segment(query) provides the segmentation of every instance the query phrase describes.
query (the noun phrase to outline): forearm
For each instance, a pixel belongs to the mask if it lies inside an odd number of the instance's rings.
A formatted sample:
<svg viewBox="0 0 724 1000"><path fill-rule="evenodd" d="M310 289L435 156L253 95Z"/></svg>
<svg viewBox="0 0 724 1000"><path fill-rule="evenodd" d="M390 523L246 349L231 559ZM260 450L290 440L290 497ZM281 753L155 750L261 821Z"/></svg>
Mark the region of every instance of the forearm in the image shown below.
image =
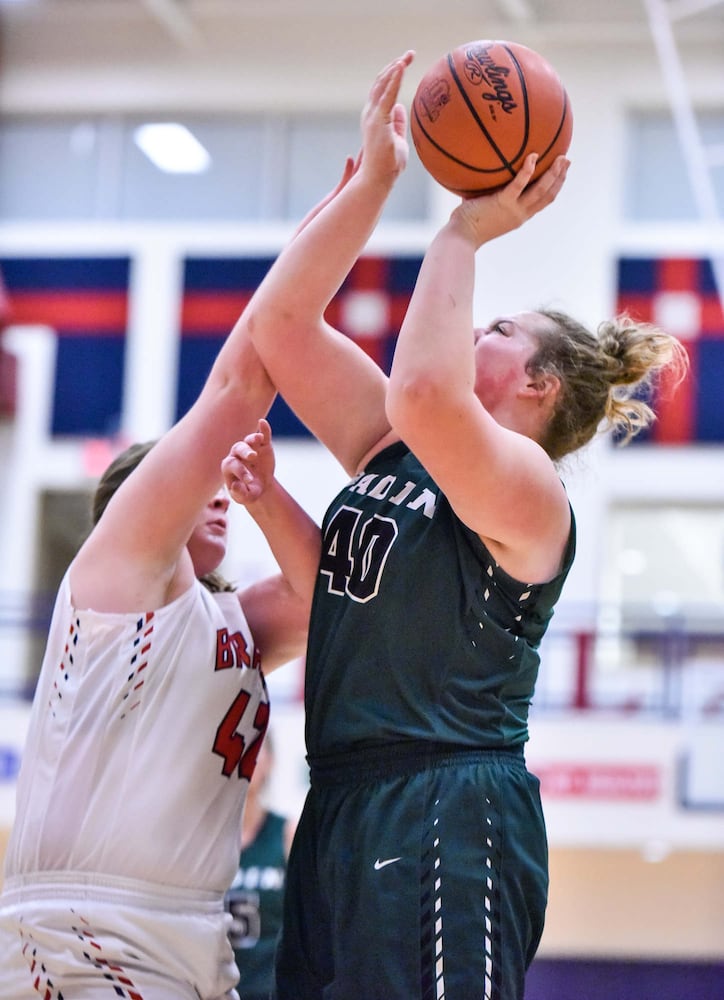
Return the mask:
<svg viewBox="0 0 724 1000"><path fill-rule="evenodd" d="M388 413L400 398L423 392L443 393L452 399L459 398L461 393L474 390L473 300L475 277L475 244L451 219L439 232L433 240L422 263L413 295L399 335L390 377L388 397Z"/></svg>
<svg viewBox="0 0 724 1000"><path fill-rule="evenodd" d="M325 311L365 247L377 223L395 181L406 165L408 153L405 108L397 101L402 75L414 56L410 50L384 68L374 81L361 119L363 150L355 163L348 159L339 184L306 218L288 246L281 253L250 302L244 318L248 333L275 387L307 428L328 447L348 471L356 470L360 461L390 429L385 415L386 375L358 344L324 322Z"/></svg>
<svg viewBox="0 0 724 1000"><path fill-rule="evenodd" d="M319 527L275 478L262 495L256 500L245 505L247 510L264 535L272 553L289 586L299 597L310 605L321 553L321 533Z"/></svg>
<svg viewBox="0 0 724 1000"><path fill-rule="evenodd" d="M384 410L386 376L376 363L353 341L325 323L323 317L328 304L354 264L375 225L392 184L392 179L375 180L360 172L311 220L279 257L250 303L244 318L254 344L269 375L281 395L305 426L328 448L348 471L355 471L360 459L388 430Z"/></svg>
<svg viewBox="0 0 724 1000"><path fill-rule="evenodd" d="M370 177L361 169L345 186L302 230L282 252L257 290L249 305L249 326L252 339L267 365L272 361L281 342L287 351L293 347L296 338L305 338L316 330L327 307L363 251L378 221L395 179Z"/></svg>

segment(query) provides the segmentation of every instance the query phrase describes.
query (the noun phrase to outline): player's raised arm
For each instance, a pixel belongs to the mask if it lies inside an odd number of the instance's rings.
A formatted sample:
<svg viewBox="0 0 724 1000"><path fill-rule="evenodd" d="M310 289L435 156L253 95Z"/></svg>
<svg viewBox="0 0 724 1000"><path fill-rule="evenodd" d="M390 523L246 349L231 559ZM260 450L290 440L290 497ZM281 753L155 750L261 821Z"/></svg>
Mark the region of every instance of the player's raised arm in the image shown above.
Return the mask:
<svg viewBox="0 0 724 1000"><path fill-rule="evenodd" d="M274 390L249 336L242 316L223 345L197 401L178 423L160 438L140 464L116 490L103 515L75 558L70 577L77 606L109 611L124 611L163 605L189 585L196 574L185 547L205 507L221 485L221 463L233 442L256 427L259 417L266 414L274 398Z"/></svg>
<svg viewBox="0 0 724 1000"><path fill-rule="evenodd" d="M388 65L376 78L362 116L363 149L354 169L348 161L343 182L334 196L313 212L289 246L282 252L251 301L247 315L251 337L276 388L308 428L334 453L348 471L355 471L363 455L378 442L389 429L384 407L387 379L381 370L357 345L324 322L324 312L364 248L380 216L392 186L407 162L406 111L397 99L403 75L414 54L408 52Z"/></svg>
<svg viewBox="0 0 724 1000"><path fill-rule="evenodd" d="M260 419L258 429L234 445L221 465L224 483L232 499L245 507L263 533L280 568L282 574L251 584L240 593L240 599L255 640L264 652L264 669L266 673L303 652L320 554L321 540L319 527L290 495L275 477L275 462L270 424Z"/></svg>

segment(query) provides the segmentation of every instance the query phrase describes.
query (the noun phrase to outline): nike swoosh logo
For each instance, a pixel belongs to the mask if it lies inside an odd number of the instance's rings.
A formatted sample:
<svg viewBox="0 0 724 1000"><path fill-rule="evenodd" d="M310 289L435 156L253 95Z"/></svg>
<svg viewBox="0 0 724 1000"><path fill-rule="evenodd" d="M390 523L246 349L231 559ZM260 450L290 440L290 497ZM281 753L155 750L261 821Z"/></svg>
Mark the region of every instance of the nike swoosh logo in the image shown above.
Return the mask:
<svg viewBox="0 0 724 1000"><path fill-rule="evenodd" d="M374 864L374 869L379 870L402 859L399 857L395 857L383 860L377 859Z"/></svg>

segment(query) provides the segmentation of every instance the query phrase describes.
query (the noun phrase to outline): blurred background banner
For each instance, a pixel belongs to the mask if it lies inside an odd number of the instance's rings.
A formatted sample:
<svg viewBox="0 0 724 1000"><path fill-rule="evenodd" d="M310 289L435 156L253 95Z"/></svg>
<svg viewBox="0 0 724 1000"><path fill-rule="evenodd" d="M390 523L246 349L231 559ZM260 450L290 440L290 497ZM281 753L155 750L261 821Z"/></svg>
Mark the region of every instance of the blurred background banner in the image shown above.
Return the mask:
<svg viewBox="0 0 724 1000"><path fill-rule="evenodd" d="M64 257L0 258L0 267L4 276L8 303L7 323L19 326L44 324L54 329L57 336L57 353L50 434L55 435L113 436L120 425L124 379L124 354L129 315L129 259L125 257Z"/></svg>
<svg viewBox="0 0 724 1000"><path fill-rule="evenodd" d="M711 260L705 258L651 257L647 258L624 258L618 261L617 310L629 313L632 317L656 324L676 334L686 345L691 361L691 370L684 384L675 394L664 382L656 400L657 419L650 431L641 435L640 442L667 444L724 442L724 407L722 403L724 382L724 311Z"/></svg>
<svg viewBox="0 0 724 1000"><path fill-rule="evenodd" d="M182 415L196 398L223 340L269 268L274 258L262 257L206 258L187 258L184 264L184 280L177 392L176 418ZM421 256L387 256L369 255L358 261L330 305L326 314L329 322L358 342L385 371L389 371L396 337L409 301L421 262ZM276 399L270 417L275 437L309 437L308 432L282 400ZM344 389L340 386L340 403L344 397Z"/></svg>

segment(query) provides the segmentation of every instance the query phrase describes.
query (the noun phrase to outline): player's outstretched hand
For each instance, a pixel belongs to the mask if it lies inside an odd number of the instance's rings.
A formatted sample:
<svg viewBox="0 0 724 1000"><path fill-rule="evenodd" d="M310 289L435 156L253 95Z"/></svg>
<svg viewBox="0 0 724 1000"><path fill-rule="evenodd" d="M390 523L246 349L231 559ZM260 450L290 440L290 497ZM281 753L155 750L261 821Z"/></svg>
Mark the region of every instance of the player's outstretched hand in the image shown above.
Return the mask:
<svg viewBox="0 0 724 1000"><path fill-rule="evenodd" d="M563 186L570 162L565 156L559 156L548 169L535 182L530 183L537 160L537 154L533 153L527 156L518 174L503 188L476 198L464 199L453 212L450 220L478 246L519 227L554 201Z"/></svg>
<svg viewBox="0 0 724 1000"><path fill-rule="evenodd" d="M233 445L221 466L224 483L232 499L236 502L246 506L257 500L263 495L274 480L275 458L271 440L271 427L265 419L259 419L258 429Z"/></svg>
<svg viewBox="0 0 724 1000"><path fill-rule="evenodd" d="M414 58L414 50L409 50L389 64L376 76L361 116L363 147L356 166L376 178L393 182L406 167L409 153L407 137L407 113L404 105L397 100L404 73Z"/></svg>
<svg viewBox="0 0 724 1000"><path fill-rule="evenodd" d="M409 146L407 140L407 113L404 105L397 100L404 72L414 58L414 50L409 50L385 67L376 77L361 116L363 146L355 158L348 156L345 161L342 175L336 186L307 213L297 227L292 238L296 237L347 184L350 179L359 171L364 158L365 169L369 172L376 172L376 176L392 181L405 169L409 154Z"/></svg>

